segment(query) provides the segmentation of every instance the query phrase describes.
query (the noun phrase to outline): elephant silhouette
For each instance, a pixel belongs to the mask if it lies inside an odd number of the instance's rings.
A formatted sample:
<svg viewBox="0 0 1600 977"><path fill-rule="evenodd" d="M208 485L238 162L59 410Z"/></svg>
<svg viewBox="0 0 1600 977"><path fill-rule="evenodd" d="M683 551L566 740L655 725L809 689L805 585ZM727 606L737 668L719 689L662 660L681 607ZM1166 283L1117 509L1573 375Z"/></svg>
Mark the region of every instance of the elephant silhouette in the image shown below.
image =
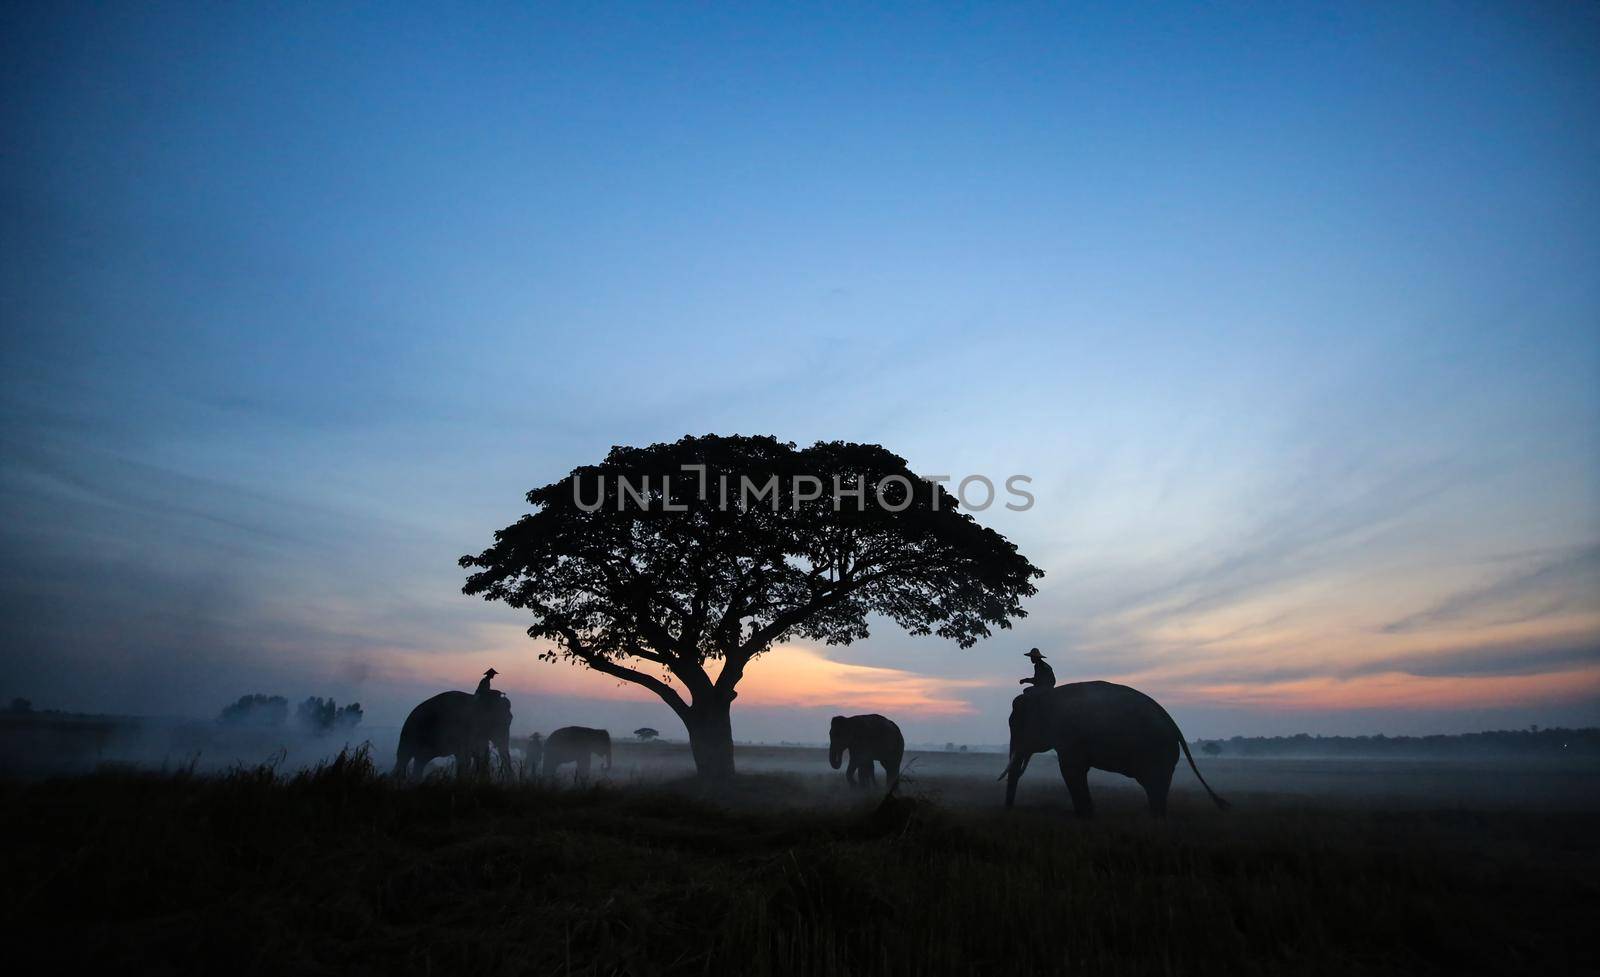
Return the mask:
<svg viewBox="0 0 1600 977"><path fill-rule="evenodd" d="M848 751L850 756L845 778L852 786L865 787L875 784L874 761L883 764L888 780L888 789L892 793L899 780L901 762L904 754L904 738L898 726L886 717L874 713L849 717L834 716L830 726L829 763L836 770L840 768L844 752Z"/></svg>
<svg viewBox="0 0 1600 977"><path fill-rule="evenodd" d="M1102 681L1063 684L1047 691L1021 694L1013 700L1010 718L1010 758L1000 778L1006 780L1006 808L1013 807L1018 780L1033 754L1054 749L1077 816L1085 818L1093 816L1093 805L1086 780L1090 767L1130 776L1144 788L1152 815L1165 817L1168 792L1180 750L1219 809L1227 810L1230 806L1210 788L1198 771L1183 735L1167 711L1152 698L1132 688Z"/></svg>
<svg viewBox="0 0 1600 977"><path fill-rule="evenodd" d="M393 776L403 779L419 775L431 760L445 756L455 757L458 772L465 772L475 766L488 770L488 747L492 744L498 752L503 766L510 760L509 732L512 716L509 700L497 691L482 696L458 691L447 691L427 699L412 710L402 726Z"/></svg>
<svg viewBox="0 0 1600 977"><path fill-rule="evenodd" d="M589 776L592 756L598 755L603 758L602 770L610 770L612 763L611 739L607 730L570 726L555 730L544 740L543 759L543 773L548 776L555 776L560 766L569 762L575 764L575 780Z"/></svg>

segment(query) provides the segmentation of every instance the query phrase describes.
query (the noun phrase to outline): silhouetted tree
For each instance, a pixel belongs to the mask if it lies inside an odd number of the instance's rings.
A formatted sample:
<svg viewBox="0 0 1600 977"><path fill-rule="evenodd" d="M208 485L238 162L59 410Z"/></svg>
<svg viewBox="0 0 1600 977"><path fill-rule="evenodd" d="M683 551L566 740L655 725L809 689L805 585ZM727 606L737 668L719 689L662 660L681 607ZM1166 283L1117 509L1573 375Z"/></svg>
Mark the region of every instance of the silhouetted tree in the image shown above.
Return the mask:
<svg viewBox="0 0 1600 977"><path fill-rule="evenodd" d="M1227 752L1236 756L1328 756L1332 757L1425 756L1470 758L1474 757L1542 755L1567 758L1600 756L1600 728L1573 728L1503 730L1454 735L1388 736L1383 734L1355 736L1312 736L1304 734L1272 737L1232 737L1226 741Z"/></svg>
<svg viewBox="0 0 1600 977"><path fill-rule="evenodd" d="M1204 742L1201 748L1204 753L1211 756L1215 756L1222 753L1222 748L1219 743L1213 740Z"/></svg>
<svg viewBox="0 0 1600 977"><path fill-rule="evenodd" d="M244 695L234 703L224 708L219 715L219 721L233 725L246 725L275 726L284 724L288 714L287 700L281 696L269 696L261 694Z"/></svg>
<svg viewBox="0 0 1600 977"><path fill-rule="evenodd" d="M659 736L659 732L652 728L646 727L642 727L634 731L634 735L642 742L647 742Z"/></svg>
<svg viewBox="0 0 1600 977"><path fill-rule="evenodd" d="M879 446L823 441L803 450L771 437L704 436L641 448L616 446L600 465L584 467L526 495L535 511L497 533L493 547L459 562L472 572L463 591L531 611L530 636L553 643L543 658L570 660L653 691L684 721L699 774L718 778L734 772L730 706L748 664L776 644L796 638L842 645L867 636L869 614L881 614L914 634L936 634L966 647L1024 614L1020 601L1036 592L1033 580L1043 575L1005 537L976 523L940 485L919 479L901 458ZM705 667L713 660L722 664L714 680Z"/></svg>
<svg viewBox="0 0 1600 977"><path fill-rule="evenodd" d="M33 706L30 699L20 697L15 697L8 706L7 712L14 714L28 714L33 712Z"/></svg>
<svg viewBox="0 0 1600 977"><path fill-rule="evenodd" d="M304 728L315 733L324 732L332 727L337 708L334 700L311 696L296 706L296 723Z"/></svg>
<svg viewBox="0 0 1600 977"><path fill-rule="evenodd" d="M314 733L323 734L336 728L345 729L353 728L359 724L362 718L362 711L360 705L355 703L339 708L332 698L323 698L312 696L299 704L296 709L296 720L299 725Z"/></svg>

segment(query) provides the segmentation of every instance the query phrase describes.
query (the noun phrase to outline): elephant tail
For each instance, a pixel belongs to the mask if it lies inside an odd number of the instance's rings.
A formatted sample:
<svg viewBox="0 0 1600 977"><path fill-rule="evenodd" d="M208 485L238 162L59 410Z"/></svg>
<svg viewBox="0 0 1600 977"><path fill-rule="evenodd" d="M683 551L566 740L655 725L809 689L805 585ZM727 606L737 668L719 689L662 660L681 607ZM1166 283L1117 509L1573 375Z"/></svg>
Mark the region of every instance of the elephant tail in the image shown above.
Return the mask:
<svg viewBox="0 0 1600 977"><path fill-rule="evenodd" d="M1232 805L1212 790L1199 771L1186 740L1180 731L1177 732L1179 744L1193 771L1220 811L1229 811ZM1173 729L1177 730L1175 722Z"/></svg>

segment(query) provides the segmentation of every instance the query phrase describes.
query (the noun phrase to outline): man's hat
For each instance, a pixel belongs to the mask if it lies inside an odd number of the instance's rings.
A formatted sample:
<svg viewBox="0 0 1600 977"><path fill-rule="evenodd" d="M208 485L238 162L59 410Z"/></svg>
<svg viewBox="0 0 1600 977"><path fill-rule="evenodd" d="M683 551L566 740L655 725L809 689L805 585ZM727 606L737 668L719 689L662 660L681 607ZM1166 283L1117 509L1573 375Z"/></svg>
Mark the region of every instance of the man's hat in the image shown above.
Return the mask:
<svg viewBox="0 0 1600 977"><path fill-rule="evenodd" d="M1036 661L1044 659L1045 657L1036 646L1024 655Z"/></svg>
<svg viewBox="0 0 1600 977"><path fill-rule="evenodd" d="M491 678L498 674L499 674L495 669L491 667L483 674L487 677Z"/></svg>

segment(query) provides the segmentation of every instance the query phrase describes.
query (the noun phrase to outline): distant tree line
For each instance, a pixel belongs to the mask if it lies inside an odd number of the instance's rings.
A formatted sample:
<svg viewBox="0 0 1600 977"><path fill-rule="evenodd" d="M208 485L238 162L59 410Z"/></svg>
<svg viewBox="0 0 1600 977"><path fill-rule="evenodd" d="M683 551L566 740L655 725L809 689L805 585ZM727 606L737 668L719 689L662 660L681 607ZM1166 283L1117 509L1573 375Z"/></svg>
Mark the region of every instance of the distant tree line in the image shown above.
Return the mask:
<svg viewBox="0 0 1600 977"><path fill-rule="evenodd" d="M1542 728L1533 726L1524 730L1500 730L1454 735L1402 736L1319 736L1304 733L1277 737L1233 737L1226 739L1197 740L1194 744L1206 754L1239 757L1300 756L1375 756L1458 757L1508 756L1589 757L1600 756L1600 728Z"/></svg>
<svg viewBox="0 0 1600 977"><path fill-rule="evenodd" d="M351 729L359 725L364 715L359 702L339 707L333 699L311 696L297 705L294 713L296 725L312 733L321 734L340 729ZM289 714L287 698L274 695L252 694L244 696L221 711L218 721L226 725L278 727L286 724Z"/></svg>

